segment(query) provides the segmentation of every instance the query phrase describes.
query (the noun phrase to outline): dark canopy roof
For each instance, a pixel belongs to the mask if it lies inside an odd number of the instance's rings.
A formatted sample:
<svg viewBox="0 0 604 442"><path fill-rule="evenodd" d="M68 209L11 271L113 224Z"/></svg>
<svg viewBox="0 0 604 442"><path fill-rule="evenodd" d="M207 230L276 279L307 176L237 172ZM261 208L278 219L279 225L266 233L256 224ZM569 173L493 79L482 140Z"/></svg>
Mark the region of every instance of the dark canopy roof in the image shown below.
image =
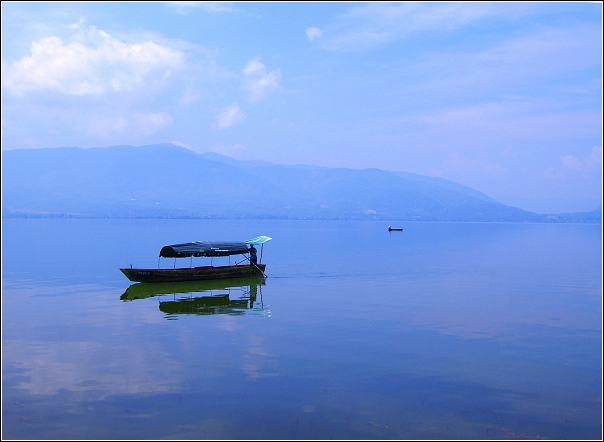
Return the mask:
<svg viewBox="0 0 604 442"><path fill-rule="evenodd" d="M241 241L199 241L195 242L164 246L160 251L159 256L169 258L202 257L211 257L224 256L248 253L248 247L246 243Z"/></svg>

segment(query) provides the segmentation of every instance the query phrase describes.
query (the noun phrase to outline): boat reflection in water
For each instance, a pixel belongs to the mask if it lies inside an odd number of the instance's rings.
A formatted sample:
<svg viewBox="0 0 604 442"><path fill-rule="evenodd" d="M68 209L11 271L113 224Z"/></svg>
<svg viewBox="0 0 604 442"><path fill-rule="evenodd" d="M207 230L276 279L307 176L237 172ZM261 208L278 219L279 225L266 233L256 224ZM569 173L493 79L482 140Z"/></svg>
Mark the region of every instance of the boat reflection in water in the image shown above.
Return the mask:
<svg viewBox="0 0 604 442"><path fill-rule="evenodd" d="M209 315L214 314L244 315L251 314L265 316L270 316L270 312L265 308L262 298L262 287L265 283L265 278L261 276L212 280L154 283L138 283L131 285L119 298L124 301L130 301L159 296L159 309L166 314L166 319L177 319L176 315L183 314Z"/></svg>

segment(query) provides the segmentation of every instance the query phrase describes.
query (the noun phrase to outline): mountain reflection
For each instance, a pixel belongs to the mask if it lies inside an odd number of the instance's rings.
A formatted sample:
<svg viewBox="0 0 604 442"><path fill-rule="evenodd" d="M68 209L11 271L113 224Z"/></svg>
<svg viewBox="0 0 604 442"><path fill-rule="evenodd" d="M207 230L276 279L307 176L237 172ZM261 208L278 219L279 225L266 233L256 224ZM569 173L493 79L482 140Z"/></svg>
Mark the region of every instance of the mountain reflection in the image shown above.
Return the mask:
<svg viewBox="0 0 604 442"><path fill-rule="evenodd" d="M257 314L268 316L268 312L264 307L262 299L262 291L261 286L265 284L265 279L261 275L252 277L199 281L154 283L133 283L119 298L124 301L130 301L158 296L160 297L167 296L168 300L159 299L159 309L166 314L166 319L176 319L175 315L184 314L209 315L214 314L225 314L234 315Z"/></svg>

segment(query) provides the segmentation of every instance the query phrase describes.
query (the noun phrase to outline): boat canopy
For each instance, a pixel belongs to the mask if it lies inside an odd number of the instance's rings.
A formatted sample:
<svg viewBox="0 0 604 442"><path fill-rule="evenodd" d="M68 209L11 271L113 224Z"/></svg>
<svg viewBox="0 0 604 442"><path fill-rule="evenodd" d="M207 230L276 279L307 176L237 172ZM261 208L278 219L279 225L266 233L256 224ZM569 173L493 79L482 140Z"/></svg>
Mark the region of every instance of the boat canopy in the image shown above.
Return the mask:
<svg viewBox="0 0 604 442"><path fill-rule="evenodd" d="M235 255L248 253L248 245L244 242L212 241L199 241L195 242L164 246L160 251L159 257L171 258L200 257L213 257Z"/></svg>
<svg viewBox="0 0 604 442"><path fill-rule="evenodd" d="M252 245L258 245L263 244L273 239L271 237L263 236L258 236L258 237L245 241L245 244Z"/></svg>
<svg viewBox="0 0 604 442"><path fill-rule="evenodd" d="M258 245L270 241L272 238L265 236L260 236L247 241L201 241L165 246L160 250L159 256L167 258L205 257L214 257L244 254L249 252L248 245Z"/></svg>

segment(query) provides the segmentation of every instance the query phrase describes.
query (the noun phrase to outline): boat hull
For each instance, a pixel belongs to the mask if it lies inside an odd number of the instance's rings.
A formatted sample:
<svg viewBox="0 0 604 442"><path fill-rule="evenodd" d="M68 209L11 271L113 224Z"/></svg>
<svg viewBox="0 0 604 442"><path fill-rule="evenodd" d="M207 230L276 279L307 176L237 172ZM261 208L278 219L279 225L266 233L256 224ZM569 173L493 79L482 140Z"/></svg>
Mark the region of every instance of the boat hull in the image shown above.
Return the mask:
<svg viewBox="0 0 604 442"><path fill-rule="evenodd" d="M120 268L120 270L130 281L141 282L169 282L190 281L219 279L254 276L264 274L265 264L258 264L254 266L245 265L225 266L215 267L211 266L187 268L167 269L152 269Z"/></svg>

